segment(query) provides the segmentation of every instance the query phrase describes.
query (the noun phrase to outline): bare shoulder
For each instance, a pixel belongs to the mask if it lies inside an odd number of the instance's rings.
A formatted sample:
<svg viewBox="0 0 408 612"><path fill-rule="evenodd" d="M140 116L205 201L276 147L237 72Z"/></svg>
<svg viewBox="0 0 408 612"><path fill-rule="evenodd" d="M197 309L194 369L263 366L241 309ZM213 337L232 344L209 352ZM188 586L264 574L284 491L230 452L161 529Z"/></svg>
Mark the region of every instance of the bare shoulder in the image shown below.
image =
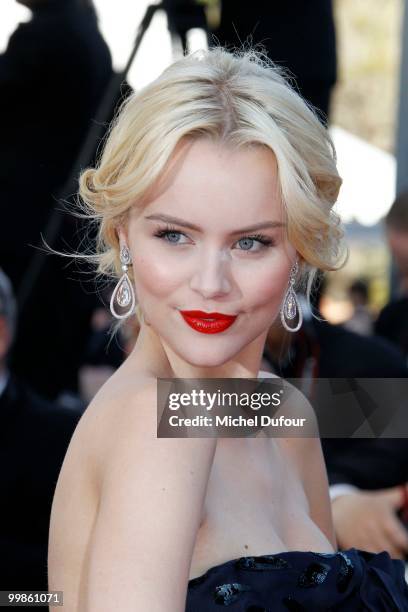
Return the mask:
<svg viewBox="0 0 408 612"><path fill-rule="evenodd" d="M305 418L306 420L303 426L304 434L310 437L318 436L318 425L315 411L311 403L304 393L297 387L286 380L284 380L283 391L283 398L282 407L286 413L291 417L298 417Z"/></svg>
<svg viewBox="0 0 408 612"><path fill-rule="evenodd" d="M311 403L304 393L297 387L284 378L273 375L269 377L280 381L278 385L274 383L273 390L274 394L278 393L280 397L279 404L272 416L275 418L284 417L292 420L292 422L287 421L281 422L281 428L282 432L287 432L288 438L294 440L298 439L319 437L318 423L315 411ZM265 431L273 435L272 431L277 430Z"/></svg>
<svg viewBox="0 0 408 612"><path fill-rule="evenodd" d="M82 600L82 594L84 574L82 569L89 552L89 542L101 497L102 487L110 460L125 437L123 432L132 427L134 422L134 415L139 407L147 416L138 424L153 428L153 418L148 416L153 413L154 382L133 381L126 387L127 378L123 379L120 375L115 375L106 383L85 411L77 425L69 444L59 476L54 495L50 520L48 556L48 579L51 590L64 590L64 599L69 609L77 611L77 602ZM71 525L75 525L74 532Z"/></svg>
<svg viewBox="0 0 408 612"><path fill-rule="evenodd" d="M282 395L280 412L284 411L285 415L302 417L307 419L311 428L317 428L317 422L314 409L310 402L301 390L287 380L273 373L261 370L260 370L257 378L270 379L279 379L282 383ZM311 429L312 433L315 430Z"/></svg>
<svg viewBox="0 0 408 612"><path fill-rule="evenodd" d="M215 439L169 439L157 437L157 380L144 378L135 381L125 376L118 377L97 396L90 407L89 420L84 425L87 439L95 430L100 439L99 444L103 457L100 462L100 490L97 516L92 533L88 563L83 577L88 605L87 612L111 610L115 607L124 611L138 609L181 609L185 598L192 552L201 516L207 483L215 450ZM156 575L167 575L167 579L158 587Z"/></svg>
<svg viewBox="0 0 408 612"><path fill-rule="evenodd" d="M121 367L115 373L103 386L96 395L85 412L89 415L89 419L99 419L97 418L109 419L115 412L115 417L125 416L127 414L132 414L131 406L137 403L143 405L140 399L155 400L156 394L156 379L145 375L136 375L131 376L127 370Z"/></svg>
<svg viewBox="0 0 408 612"><path fill-rule="evenodd" d="M104 483L108 488L107 481L111 479L120 482L129 477L129 472L122 472L122 467L126 464L132 467L133 476L139 475L144 482L146 480L139 470L142 465L151 473L157 470L157 482L161 480L175 483L182 473L173 469L178 463L182 463L193 454L202 447L215 450L215 442L202 439L191 439L157 438L157 379L144 376L134 380L121 379L119 387L115 384L106 388L103 394L95 399L95 404L91 407L93 424L97 423L99 416L103 422L102 428L104 460ZM185 463L186 474L192 474Z"/></svg>
<svg viewBox="0 0 408 612"><path fill-rule="evenodd" d="M156 422L156 380L147 376L131 377L124 375L118 370L105 384L96 395L87 408L78 424L75 434L78 446L86 448L89 455L93 455L94 460L99 463L119 440L122 433L128 431L130 427L134 434L140 432L153 434Z"/></svg>
<svg viewBox="0 0 408 612"><path fill-rule="evenodd" d="M99 449L99 457L101 472L101 480L105 479L109 473L114 471L115 465L120 471L120 465L128 460L140 461L140 454L150 454L150 450L157 440L157 382L154 378L140 377L135 380L124 378L114 381L98 396L90 407L90 415L89 432L95 432L95 428L100 432Z"/></svg>
<svg viewBox="0 0 408 612"><path fill-rule="evenodd" d="M288 430L288 437L281 437L281 446L297 465L299 472L303 475L308 471L308 459L316 454L320 456L321 450L321 446L318 423L315 411L311 403L304 393L295 386L282 378L283 382L283 400L280 407L275 416L283 415L298 422L298 426L290 426Z"/></svg>

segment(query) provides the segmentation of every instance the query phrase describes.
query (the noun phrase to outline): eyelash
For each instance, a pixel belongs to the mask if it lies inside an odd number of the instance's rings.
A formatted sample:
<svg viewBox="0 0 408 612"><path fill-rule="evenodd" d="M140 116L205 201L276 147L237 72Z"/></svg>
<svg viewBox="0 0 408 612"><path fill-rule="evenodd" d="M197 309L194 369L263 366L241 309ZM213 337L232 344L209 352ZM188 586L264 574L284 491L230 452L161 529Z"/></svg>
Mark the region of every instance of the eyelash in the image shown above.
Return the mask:
<svg viewBox="0 0 408 612"><path fill-rule="evenodd" d="M251 235L242 236L238 241L246 239L255 240L262 245L262 249L276 245L273 239L261 234L255 234ZM169 233L173 233L180 234L186 236L184 233L178 230L174 227L167 224L165 228L159 228L154 235L159 238L164 239ZM250 249L240 249L241 251L248 252L260 252L258 251L253 251ZM177 245L178 243L174 242L166 241L172 244Z"/></svg>

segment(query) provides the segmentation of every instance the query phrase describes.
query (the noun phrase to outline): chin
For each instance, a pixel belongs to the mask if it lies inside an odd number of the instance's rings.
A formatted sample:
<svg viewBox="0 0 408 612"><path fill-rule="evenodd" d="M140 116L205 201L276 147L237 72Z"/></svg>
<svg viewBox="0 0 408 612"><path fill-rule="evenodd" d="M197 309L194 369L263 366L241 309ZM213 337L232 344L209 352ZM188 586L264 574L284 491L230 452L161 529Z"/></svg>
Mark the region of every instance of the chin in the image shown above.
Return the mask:
<svg viewBox="0 0 408 612"><path fill-rule="evenodd" d="M194 367L207 367L209 368L222 366L226 363L234 359L241 349L232 352L230 351L223 351L214 349L210 350L201 350L197 347L195 351L187 352L185 350L175 351L178 353L179 357Z"/></svg>

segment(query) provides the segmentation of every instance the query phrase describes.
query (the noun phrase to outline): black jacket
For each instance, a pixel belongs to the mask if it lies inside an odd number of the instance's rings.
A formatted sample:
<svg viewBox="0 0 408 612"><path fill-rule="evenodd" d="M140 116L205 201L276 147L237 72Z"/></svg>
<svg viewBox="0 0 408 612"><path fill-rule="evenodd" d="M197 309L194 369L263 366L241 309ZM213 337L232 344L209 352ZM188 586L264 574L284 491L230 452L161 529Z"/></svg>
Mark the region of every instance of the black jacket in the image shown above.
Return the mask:
<svg viewBox="0 0 408 612"><path fill-rule="evenodd" d="M391 342L399 347L403 352L408 360L408 296L405 296L388 303L381 311L375 323L374 329L376 334L386 338Z"/></svg>
<svg viewBox="0 0 408 612"><path fill-rule="evenodd" d="M221 21L212 43L236 47L240 47L242 43L254 45L261 43L270 59L289 70L289 76L294 77L299 91L303 97L325 114L324 121L329 113L330 92L337 78L336 39L332 4L332 0L293 0L289 2L275 2L271 0L253 0L246 2L238 2L234 0L222 0Z"/></svg>
<svg viewBox="0 0 408 612"><path fill-rule="evenodd" d="M70 440L81 414L52 404L45 401L12 376L0 398L0 485L1 495L0 546L0 590L47 590L47 553L50 512L55 488L64 457Z"/></svg>
<svg viewBox="0 0 408 612"><path fill-rule="evenodd" d="M111 58L108 48L99 31L95 11L91 8L81 8L75 0L39 2L30 21L20 24L10 38L6 52L0 56L0 113L1 127L0 150L0 207L2 219L0 226L0 266L2 253L11 253L21 257L22 250L27 259L35 253L26 243L37 244L49 212L55 205L54 198L70 171L82 141L95 114L98 103L112 74ZM17 288L20 280L13 277L13 271L5 269ZM19 232L9 231L18 223Z"/></svg>
<svg viewBox="0 0 408 612"><path fill-rule="evenodd" d="M316 362L312 375L316 378L407 378L408 372L401 351L384 338L362 336L350 331L339 325L333 325L325 321L320 322L313 318L305 322L293 341L290 358L286 363L274 363L276 373L284 378L301 377L306 361L312 356ZM348 483L364 489L375 489L389 487L405 482L408 478L408 439L402 438L321 438L330 484Z"/></svg>

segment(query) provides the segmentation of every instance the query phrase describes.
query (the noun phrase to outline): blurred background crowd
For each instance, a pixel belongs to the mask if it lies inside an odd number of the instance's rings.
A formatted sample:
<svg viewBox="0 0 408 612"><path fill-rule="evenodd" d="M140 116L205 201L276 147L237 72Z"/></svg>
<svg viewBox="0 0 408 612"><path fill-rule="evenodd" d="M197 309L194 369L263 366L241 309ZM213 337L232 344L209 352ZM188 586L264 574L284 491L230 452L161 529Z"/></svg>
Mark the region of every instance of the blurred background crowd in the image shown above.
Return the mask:
<svg viewBox="0 0 408 612"><path fill-rule="evenodd" d="M315 319L303 300L304 324L297 334L288 334L277 321L270 329L261 369L286 377L313 378L408 378L408 8L403 0L293 0L289 3L260 0L165 0L155 11L139 48L127 74L121 73L131 53L136 32L149 4L143 0L94 0L3 0L0 30L0 110L2 122L0 145L0 482L4 501L0 526L0 589L47 590L46 560L49 517L54 489L69 440L82 413L101 385L125 359L137 337L138 325L133 319L111 340L112 319L108 306L112 286L95 284L93 268L50 254L45 245L63 252L83 251L95 235L73 212L79 169L94 161L108 124L119 102L159 74L170 61L185 52L220 43L229 47L261 43L269 57L289 70L295 86L332 133L344 182L337 208L344 222L351 255L345 268L338 273L320 275L313 299L313 309L323 320ZM408 440L404 438L326 439L322 441L331 486L330 491L339 547L388 552L396 558L408 559Z"/></svg>

